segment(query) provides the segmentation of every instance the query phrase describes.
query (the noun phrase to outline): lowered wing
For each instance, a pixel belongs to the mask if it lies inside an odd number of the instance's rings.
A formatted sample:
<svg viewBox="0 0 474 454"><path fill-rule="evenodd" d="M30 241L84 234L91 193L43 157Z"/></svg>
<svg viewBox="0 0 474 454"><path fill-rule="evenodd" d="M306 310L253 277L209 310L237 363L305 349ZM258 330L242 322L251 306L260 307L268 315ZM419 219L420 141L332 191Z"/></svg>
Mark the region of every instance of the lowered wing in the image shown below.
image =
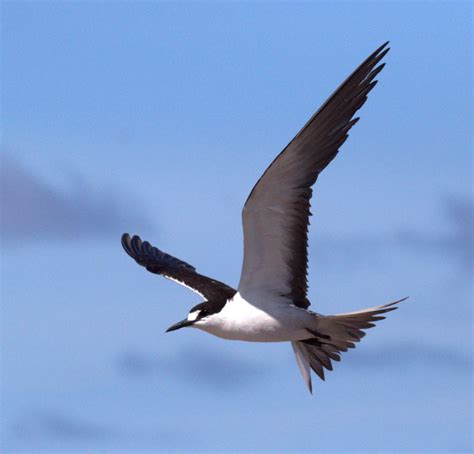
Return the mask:
<svg viewBox="0 0 474 454"><path fill-rule="evenodd" d="M307 291L307 257L308 231L312 187L322 170L332 161L347 138L349 130L359 120L353 116L366 100L368 94L376 84L375 78L385 64L378 64L389 50L386 42L366 59L343 83L311 118L296 136L268 167L251 192L244 206L242 215L244 235L244 256L241 278L238 289L239 293L249 301L254 293L264 294L268 297L287 297L288 301L302 308L306 308L310 305L306 297Z"/></svg>
<svg viewBox="0 0 474 454"><path fill-rule="evenodd" d="M135 260L140 265L144 267L152 273L161 275L186 287L198 294L206 300L227 299L231 298L236 292L235 290L223 283L200 274L196 272L195 268L187 263L172 256L152 246L149 242L141 240L139 236L130 237L127 233L122 235L122 245L127 254Z"/></svg>

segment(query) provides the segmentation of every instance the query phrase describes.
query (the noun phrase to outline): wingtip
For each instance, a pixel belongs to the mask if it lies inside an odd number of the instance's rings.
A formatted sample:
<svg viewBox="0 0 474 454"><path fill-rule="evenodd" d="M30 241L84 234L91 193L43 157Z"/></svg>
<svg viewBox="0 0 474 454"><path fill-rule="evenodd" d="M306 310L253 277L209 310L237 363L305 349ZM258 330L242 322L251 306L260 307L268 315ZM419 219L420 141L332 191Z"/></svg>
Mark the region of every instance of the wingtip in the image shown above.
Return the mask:
<svg viewBox="0 0 474 454"><path fill-rule="evenodd" d="M139 256L141 252L141 248L142 242L141 238L137 235L133 235L130 242L131 246L131 248L136 256Z"/></svg>
<svg viewBox="0 0 474 454"><path fill-rule="evenodd" d="M409 299L409 296L407 296L399 300L392 303L393 304L397 304L405 301Z"/></svg>
<svg viewBox="0 0 474 454"><path fill-rule="evenodd" d="M398 304L403 302L410 298L408 296L401 299L387 304L383 306L380 306L383 308L383 312L381 313L385 313L399 309L398 308Z"/></svg>
<svg viewBox="0 0 474 454"><path fill-rule="evenodd" d="M128 255L132 255L130 253L130 236L128 233L124 233L121 237L121 243L123 248Z"/></svg>
<svg viewBox="0 0 474 454"><path fill-rule="evenodd" d="M368 58L367 60L370 60L377 57L380 60L390 49L390 47L387 47L389 43L389 41L387 41L380 46L374 51L372 53Z"/></svg>
<svg viewBox="0 0 474 454"><path fill-rule="evenodd" d="M124 233L121 238L121 242L122 246L125 251L131 258L135 259L138 254L137 245L137 241L140 245L141 243L140 237L136 235L135 235L131 237L128 233Z"/></svg>

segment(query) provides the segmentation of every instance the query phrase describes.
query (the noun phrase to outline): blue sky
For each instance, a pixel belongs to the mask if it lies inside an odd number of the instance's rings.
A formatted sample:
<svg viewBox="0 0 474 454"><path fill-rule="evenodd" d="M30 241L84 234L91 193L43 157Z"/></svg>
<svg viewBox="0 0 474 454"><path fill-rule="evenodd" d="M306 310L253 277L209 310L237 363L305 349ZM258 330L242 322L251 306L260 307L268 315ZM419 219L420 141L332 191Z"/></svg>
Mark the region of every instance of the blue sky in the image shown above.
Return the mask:
<svg viewBox="0 0 474 454"><path fill-rule="evenodd" d="M195 2L191 3L125 2L2 2L2 402L1 435L4 452L309 451L469 451L472 447L472 108L472 5L468 2ZM251 188L264 169L340 82L373 50L387 39L392 42L387 64L342 152L320 177L315 192L310 243L310 301L317 312L334 313L372 306L410 295L409 302L370 332L354 352L347 353L324 383L316 383L314 397L308 396L288 344L267 345L224 342L191 329L164 335L164 330L198 302L195 295L137 267L120 248L120 235L126 230L195 265L200 271L236 286L242 259L240 210Z"/></svg>

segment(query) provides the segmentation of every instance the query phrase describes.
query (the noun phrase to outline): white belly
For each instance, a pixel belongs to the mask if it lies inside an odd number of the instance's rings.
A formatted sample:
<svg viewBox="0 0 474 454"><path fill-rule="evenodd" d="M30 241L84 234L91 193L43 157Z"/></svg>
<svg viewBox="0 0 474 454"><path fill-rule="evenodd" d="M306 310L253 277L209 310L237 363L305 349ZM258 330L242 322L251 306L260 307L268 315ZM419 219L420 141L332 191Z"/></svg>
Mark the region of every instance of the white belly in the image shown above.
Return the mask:
<svg viewBox="0 0 474 454"><path fill-rule="evenodd" d="M292 306L285 301L254 305L249 303L237 293L232 300L228 301L224 307L219 313L215 314L204 324L195 326L223 339L257 342L273 342L294 341L314 337L306 330L314 325L315 315L303 309Z"/></svg>

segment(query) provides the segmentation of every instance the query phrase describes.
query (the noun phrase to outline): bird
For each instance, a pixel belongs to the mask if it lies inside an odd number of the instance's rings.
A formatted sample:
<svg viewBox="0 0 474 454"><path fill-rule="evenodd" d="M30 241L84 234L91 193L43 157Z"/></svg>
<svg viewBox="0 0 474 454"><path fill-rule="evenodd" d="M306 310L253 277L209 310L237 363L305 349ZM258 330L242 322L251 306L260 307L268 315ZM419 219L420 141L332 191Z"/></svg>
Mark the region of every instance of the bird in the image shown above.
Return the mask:
<svg viewBox="0 0 474 454"><path fill-rule="evenodd" d="M335 157L348 137L349 131L360 119L354 116L366 101L369 93L377 83L376 77L386 65L381 62L390 49L387 41L366 58L333 93L266 169L249 194L242 211L242 219L244 238L241 276L237 289L197 272L195 267L153 246L136 235L123 234L121 241L126 253L149 272L160 275L186 287L200 295L202 301L190 309L186 318L170 326L166 333L187 327L198 329L224 339L254 342L290 342L300 371L310 394L313 390L311 371L325 381L325 370L333 370L332 361L340 361L342 353L354 348L365 334L365 330L372 327L407 298L362 310L334 315L323 315L309 309L308 288L308 233L312 188L320 174Z"/></svg>

